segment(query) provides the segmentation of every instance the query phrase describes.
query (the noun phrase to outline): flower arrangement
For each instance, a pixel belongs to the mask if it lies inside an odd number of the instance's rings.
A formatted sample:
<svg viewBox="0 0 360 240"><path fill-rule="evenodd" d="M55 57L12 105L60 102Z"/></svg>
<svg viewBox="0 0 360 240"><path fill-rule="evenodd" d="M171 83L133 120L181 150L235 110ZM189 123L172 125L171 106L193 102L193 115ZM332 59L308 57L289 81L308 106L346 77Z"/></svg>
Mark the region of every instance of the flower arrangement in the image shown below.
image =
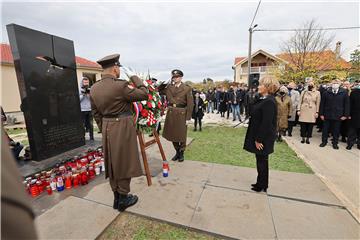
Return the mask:
<svg viewBox="0 0 360 240"><path fill-rule="evenodd" d="M151 79L149 74L147 78L140 77L143 81L144 84L148 90L148 99L140 102L133 103L134 108L135 112L135 116L134 120L138 128L147 133L151 132L157 125L162 115L163 111L163 103L161 102L161 98L159 93L153 81Z"/></svg>

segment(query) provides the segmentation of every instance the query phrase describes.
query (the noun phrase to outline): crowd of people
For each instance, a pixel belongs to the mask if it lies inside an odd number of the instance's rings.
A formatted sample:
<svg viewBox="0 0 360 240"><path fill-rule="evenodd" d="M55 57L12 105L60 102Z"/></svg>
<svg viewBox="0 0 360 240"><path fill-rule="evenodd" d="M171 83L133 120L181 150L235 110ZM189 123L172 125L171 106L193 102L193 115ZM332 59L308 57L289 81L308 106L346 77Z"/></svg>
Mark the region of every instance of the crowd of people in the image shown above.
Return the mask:
<svg viewBox="0 0 360 240"><path fill-rule="evenodd" d="M281 86L275 94L275 98L277 106L277 141L282 141L282 136L287 136L292 137L294 126L300 125L301 144L310 144L314 126L318 127L318 132L322 132L322 140L320 147L326 146L331 135L331 141L333 149L339 149L338 142L341 141L347 143L346 149L350 150L356 144L360 150L360 82L351 83L337 79L327 84L316 85L314 81L310 80L303 84L296 84L293 82ZM255 86L250 88L244 84L234 84L227 89L222 86L216 88L212 88L205 92L201 91L193 90L194 100L195 107L193 111L193 118L195 121L194 131L198 130L198 124L200 132L202 124L201 121L205 113L211 113L220 114L222 118L229 119L232 113L232 121L247 122L251 112L253 104L259 97L258 88Z"/></svg>

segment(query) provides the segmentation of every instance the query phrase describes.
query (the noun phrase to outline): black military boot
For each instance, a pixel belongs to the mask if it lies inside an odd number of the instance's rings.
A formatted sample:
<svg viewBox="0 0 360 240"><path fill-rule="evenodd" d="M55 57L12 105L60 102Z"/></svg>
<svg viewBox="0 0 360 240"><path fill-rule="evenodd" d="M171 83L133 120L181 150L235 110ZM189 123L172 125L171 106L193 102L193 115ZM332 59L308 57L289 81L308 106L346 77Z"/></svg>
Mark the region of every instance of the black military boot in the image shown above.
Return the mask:
<svg viewBox="0 0 360 240"><path fill-rule="evenodd" d="M126 194L120 194L118 208L119 211L122 212L126 210L126 208L130 207L134 205L138 202L138 197L136 195Z"/></svg>
<svg viewBox="0 0 360 240"><path fill-rule="evenodd" d="M116 191L112 192L114 193L114 196L113 209L117 209L118 208L119 200L119 193Z"/></svg>
<svg viewBox="0 0 360 240"><path fill-rule="evenodd" d="M179 156L178 160L179 162L183 162L184 160L184 151L179 151Z"/></svg>
<svg viewBox="0 0 360 240"><path fill-rule="evenodd" d="M176 150L176 153L172 159L172 161L177 161L179 158L179 150Z"/></svg>

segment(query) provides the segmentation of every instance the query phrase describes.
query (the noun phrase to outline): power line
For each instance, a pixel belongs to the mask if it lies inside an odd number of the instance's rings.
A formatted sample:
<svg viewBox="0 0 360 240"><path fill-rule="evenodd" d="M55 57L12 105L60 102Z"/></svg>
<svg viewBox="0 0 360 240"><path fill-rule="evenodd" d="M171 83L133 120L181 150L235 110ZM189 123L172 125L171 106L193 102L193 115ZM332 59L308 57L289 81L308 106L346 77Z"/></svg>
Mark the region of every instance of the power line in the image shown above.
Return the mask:
<svg viewBox="0 0 360 240"><path fill-rule="evenodd" d="M253 30L254 32L257 31L276 32L277 31L301 31L320 30L318 31L325 30L338 30L355 29L359 29L360 27L360 26L355 26L357 27L340 27L326 28L322 28L306 29L255 29Z"/></svg>
<svg viewBox="0 0 360 240"><path fill-rule="evenodd" d="M259 7L261 3L261 0L259 0L259 2L256 10L251 23L249 28L253 27L252 26L258 11Z"/></svg>

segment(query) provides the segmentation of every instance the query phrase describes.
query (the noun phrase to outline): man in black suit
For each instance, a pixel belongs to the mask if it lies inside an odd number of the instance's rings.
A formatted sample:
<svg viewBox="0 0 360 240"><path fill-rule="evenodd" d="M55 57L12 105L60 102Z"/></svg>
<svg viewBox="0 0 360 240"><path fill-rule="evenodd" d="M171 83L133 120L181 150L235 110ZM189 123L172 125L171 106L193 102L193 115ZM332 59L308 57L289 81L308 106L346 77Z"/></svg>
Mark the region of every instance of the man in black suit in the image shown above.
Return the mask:
<svg viewBox="0 0 360 240"><path fill-rule="evenodd" d="M340 88L340 80L333 80L332 83L331 88L327 91L323 93L320 105L320 118L324 121L323 125L322 136L322 144L321 142L320 147L326 146L330 129L333 137L332 144L334 149L339 149L338 145L338 141L341 121L346 120L349 116L349 97L346 91Z"/></svg>
<svg viewBox="0 0 360 240"><path fill-rule="evenodd" d="M354 87L351 92L350 97L350 108L349 127L347 145L346 149L351 150L352 146L356 143L357 143L357 148L360 149L360 83L358 82Z"/></svg>

